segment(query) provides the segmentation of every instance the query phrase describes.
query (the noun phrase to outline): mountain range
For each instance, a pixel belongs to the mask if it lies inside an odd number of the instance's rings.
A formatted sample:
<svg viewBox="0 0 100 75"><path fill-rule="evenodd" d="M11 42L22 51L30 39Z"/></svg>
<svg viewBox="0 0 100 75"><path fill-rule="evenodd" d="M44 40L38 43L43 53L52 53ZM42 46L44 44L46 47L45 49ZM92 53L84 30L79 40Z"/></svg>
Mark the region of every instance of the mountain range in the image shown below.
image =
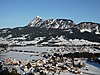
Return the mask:
<svg viewBox="0 0 100 75"><path fill-rule="evenodd" d="M85 41L100 43L100 25L99 23L89 22L82 22L78 24L77 24L73 21L70 19L49 19L45 20L38 16L37 16L34 18L28 23L29 24L23 27L7 28L0 29L0 37L2 40L3 41L5 39L10 42L14 44L17 43L17 45L20 41L20 44L27 42L29 44L57 44L57 43L62 44L60 43L65 44L69 44L76 40L80 40L77 42L83 42L84 39L85 43L84 44L87 42ZM31 42L31 43L29 42L30 40ZM74 41L71 41L72 40Z"/></svg>

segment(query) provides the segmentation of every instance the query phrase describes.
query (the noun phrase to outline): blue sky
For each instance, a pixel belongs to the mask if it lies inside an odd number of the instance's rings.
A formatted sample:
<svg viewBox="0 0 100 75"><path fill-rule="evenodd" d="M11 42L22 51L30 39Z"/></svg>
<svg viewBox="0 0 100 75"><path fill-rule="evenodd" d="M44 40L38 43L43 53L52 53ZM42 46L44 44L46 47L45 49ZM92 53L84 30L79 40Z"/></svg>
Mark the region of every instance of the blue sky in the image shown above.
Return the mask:
<svg viewBox="0 0 100 75"><path fill-rule="evenodd" d="M38 15L39 17L40 15L43 19L56 18L61 18L72 19L75 23L79 23L85 21L87 22L88 21L100 23L100 0L0 0L0 28L11 27L11 28L15 27L26 26L34 17Z"/></svg>

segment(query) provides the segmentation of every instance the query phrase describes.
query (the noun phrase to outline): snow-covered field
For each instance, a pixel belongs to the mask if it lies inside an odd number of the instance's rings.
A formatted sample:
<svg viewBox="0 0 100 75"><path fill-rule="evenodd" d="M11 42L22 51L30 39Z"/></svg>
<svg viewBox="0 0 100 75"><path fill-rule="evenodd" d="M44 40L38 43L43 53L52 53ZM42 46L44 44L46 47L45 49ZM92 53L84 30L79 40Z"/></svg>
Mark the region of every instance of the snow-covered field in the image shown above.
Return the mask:
<svg viewBox="0 0 100 75"><path fill-rule="evenodd" d="M66 47L67 48L62 47L44 47L30 46L25 46L21 47L8 47L8 49L6 49L10 52L8 52L4 54L6 58L12 58L23 59L28 60L37 59L41 59L41 55L39 55L43 52L51 53L54 52L63 54L68 53L79 52L83 52L96 53L100 53L100 50L88 47L82 47L84 48L80 47L79 49L76 47L68 47L70 48ZM33 53L31 52L24 52L27 51L33 51ZM76 49L74 52L73 48ZM10 50L15 50L13 51L9 51ZM55 48L55 50L53 49Z"/></svg>
<svg viewBox="0 0 100 75"><path fill-rule="evenodd" d="M8 50L12 49L15 50L22 50L23 52L10 51L10 52L5 53L6 56L4 57L9 58L14 58L28 60L37 59L41 59L42 58L39 54L42 52L47 52L48 50L48 52L55 47L39 47L31 46L27 46L25 47L9 47ZM23 51L34 51L36 53L28 53Z"/></svg>
<svg viewBox="0 0 100 75"><path fill-rule="evenodd" d="M27 46L23 47L9 47L8 50L12 49L16 50L16 49L25 51L24 50L32 51L36 51L41 52L49 50L55 48L53 47L43 47L31 46Z"/></svg>

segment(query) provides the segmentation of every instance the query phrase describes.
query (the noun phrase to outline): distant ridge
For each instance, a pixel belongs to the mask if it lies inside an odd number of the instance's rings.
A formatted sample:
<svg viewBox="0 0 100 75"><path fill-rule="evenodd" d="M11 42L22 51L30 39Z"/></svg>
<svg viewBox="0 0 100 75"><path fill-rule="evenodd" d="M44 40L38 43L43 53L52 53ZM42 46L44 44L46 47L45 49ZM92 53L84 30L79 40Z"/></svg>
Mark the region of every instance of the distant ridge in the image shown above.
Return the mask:
<svg viewBox="0 0 100 75"><path fill-rule="evenodd" d="M38 44L51 43L51 40L53 44L58 43L62 41L61 39L62 37L63 41L64 45L67 40L67 42L70 41L72 38L72 40L76 39L81 40L86 40L92 42L96 42L100 43L100 25L99 23L89 22L82 22L78 24L74 24L76 23L72 20L70 19L49 19L45 20L41 17L37 16L34 18L33 17L33 21L32 19L25 27L7 28L0 29L0 38L6 39L6 41L14 42L15 44L15 41L18 42L26 43L21 41L34 41L30 43L34 44L32 43L34 42L36 44ZM59 37L60 39L60 40L58 39Z"/></svg>

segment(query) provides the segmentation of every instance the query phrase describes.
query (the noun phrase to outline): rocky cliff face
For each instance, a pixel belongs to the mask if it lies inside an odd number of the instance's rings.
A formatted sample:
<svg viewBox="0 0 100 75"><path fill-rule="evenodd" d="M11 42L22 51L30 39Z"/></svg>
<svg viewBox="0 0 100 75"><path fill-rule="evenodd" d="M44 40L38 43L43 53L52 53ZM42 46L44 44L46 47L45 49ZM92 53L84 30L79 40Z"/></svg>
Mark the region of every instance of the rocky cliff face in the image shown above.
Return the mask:
<svg viewBox="0 0 100 75"><path fill-rule="evenodd" d="M38 16L32 20L28 25L30 27L39 27L43 28L41 27L48 28L61 29L65 29L74 27L75 24L74 24L72 20L66 19L52 19L44 20L40 17Z"/></svg>

